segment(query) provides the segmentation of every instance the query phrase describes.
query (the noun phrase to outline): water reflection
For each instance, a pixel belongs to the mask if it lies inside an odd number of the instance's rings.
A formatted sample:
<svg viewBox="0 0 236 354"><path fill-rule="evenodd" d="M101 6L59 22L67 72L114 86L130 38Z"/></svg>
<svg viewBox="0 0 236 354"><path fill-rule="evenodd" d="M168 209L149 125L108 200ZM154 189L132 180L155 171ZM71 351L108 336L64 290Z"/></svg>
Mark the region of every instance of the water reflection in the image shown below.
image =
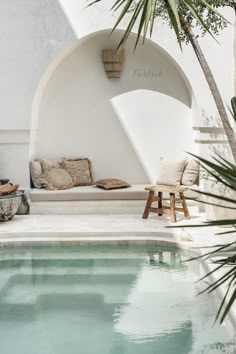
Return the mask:
<svg viewBox="0 0 236 354"><path fill-rule="evenodd" d="M235 353L234 331L228 323L223 327L212 327L215 313L214 299L205 296L195 297L196 291L193 282L199 277L200 267L198 263L183 263L188 255L174 250L150 248L121 248L101 247L75 248L62 248L23 250L0 250L0 330L1 354L79 354L192 354Z"/></svg>

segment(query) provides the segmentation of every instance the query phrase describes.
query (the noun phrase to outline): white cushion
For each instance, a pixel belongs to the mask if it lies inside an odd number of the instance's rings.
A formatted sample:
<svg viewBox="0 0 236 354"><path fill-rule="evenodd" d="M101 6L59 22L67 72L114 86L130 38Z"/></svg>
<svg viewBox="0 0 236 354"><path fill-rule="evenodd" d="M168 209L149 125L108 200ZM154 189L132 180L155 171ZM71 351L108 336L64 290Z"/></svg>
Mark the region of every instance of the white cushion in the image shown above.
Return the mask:
<svg viewBox="0 0 236 354"><path fill-rule="evenodd" d="M183 172L186 163L186 159L177 160L173 161L162 159L160 165L160 170L158 178L156 183L158 184L165 185L176 185L174 186L180 185Z"/></svg>

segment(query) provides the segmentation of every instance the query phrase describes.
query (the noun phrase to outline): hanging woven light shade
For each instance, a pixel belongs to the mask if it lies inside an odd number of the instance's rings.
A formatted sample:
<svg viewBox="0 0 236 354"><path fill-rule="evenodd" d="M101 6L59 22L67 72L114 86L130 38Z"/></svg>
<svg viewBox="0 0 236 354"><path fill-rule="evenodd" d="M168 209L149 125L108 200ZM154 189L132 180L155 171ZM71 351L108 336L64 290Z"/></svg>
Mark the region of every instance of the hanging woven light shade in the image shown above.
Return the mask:
<svg viewBox="0 0 236 354"><path fill-rule="evenodd" d="M102 52L102 59L104 66L105 71L108 78L119 78L121 77L121 73L123 69L123 65L125 58L125 50L121 49L118 51L114 49L103 49Z"/></svg>

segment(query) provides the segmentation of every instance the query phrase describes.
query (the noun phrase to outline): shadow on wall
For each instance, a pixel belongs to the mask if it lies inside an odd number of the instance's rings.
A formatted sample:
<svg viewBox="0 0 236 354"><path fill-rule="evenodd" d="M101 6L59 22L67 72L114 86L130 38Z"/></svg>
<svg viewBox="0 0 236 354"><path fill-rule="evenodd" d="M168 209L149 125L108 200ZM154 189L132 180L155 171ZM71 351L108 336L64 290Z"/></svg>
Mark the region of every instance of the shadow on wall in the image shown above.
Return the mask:
<svg viewBox="0 0 236 354"><path fill-rule="evenodd" d="M156 179L161 159L166 158L171 159L181 157L186 151L193 152L195 148L194 138L192 132L192 122L191 111L186 105L172 97L157 92L144 90L137 90L115 97L111 101L114 111L122 126L126 135L141 163L143 168L146 172L149 179L153 183Z"/></svg>
<svg viewBox="0 0 236 354"><path fill-rule="evenodd" d="M133 53L135 35L131 36L126 46L126 58L122 75L120 79L107 79L101 58L102 48L115 48L123 31L118 31L108 38L109 30L97 32L79 40L76 45L61 56L48 70L43 78L35 97L33 109L30 151L30 158L88 157L92 161L96 179L112 177L122 178L131 183L150 183L156 179L157 163L160 157L172 156L178 152L187 150L195 151L192 126L192 91L188 81L179 67L169 55L152 41L147 41L144 47L140 47Z"/></svg>
<svg viewBox="0 0 236 354"><path fill-rule="evenodd" d="M199 128L198 136L198 140L201 144L200 154L209 159L218 155L228 160L233 161L232 153L228 142L227 137L224 131L221 120L218 115L214 116L209 116L203 109L202 114L202 127Z"/></svg>

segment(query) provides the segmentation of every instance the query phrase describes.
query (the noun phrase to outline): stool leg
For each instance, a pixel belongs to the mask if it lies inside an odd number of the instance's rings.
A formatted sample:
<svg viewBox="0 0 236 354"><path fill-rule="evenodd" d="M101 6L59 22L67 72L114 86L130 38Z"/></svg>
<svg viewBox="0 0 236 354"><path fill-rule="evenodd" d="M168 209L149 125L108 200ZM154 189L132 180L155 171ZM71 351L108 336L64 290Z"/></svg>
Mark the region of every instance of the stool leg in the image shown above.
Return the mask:
<svg viewBox="0 0 236 354"><path fill-rule="evenodd" d="M159 196L158 204L158 208L161 209L162 209L162 195L163 193L162 192L158 192L158 198ZM158 216L162 216L164 214L162 213L158 213Z"/></svg>
<svg viewBox="0 0 236 354"><path fill-rule="evenodd" d="M175 204L175 193L170 193L170 211L171 221L172 223L176 223L176 219Z"/></svg>
<svg viewBox="0 0 236 354"><path fill-rule="evenodd" d="M183 192L181 192L179 193L183 208L184 212L185 219L190 219L190 216L187 205Z"/></svg>
<svg viewBox="0 0 236 354"><path fill-rule="evenodd" d="M144 211L143 216L142 218L145 219L147 219L149 215L149 208L151 207L152 203L153 197L155 193L154 191L150 191L148 197Z"/></svg>

